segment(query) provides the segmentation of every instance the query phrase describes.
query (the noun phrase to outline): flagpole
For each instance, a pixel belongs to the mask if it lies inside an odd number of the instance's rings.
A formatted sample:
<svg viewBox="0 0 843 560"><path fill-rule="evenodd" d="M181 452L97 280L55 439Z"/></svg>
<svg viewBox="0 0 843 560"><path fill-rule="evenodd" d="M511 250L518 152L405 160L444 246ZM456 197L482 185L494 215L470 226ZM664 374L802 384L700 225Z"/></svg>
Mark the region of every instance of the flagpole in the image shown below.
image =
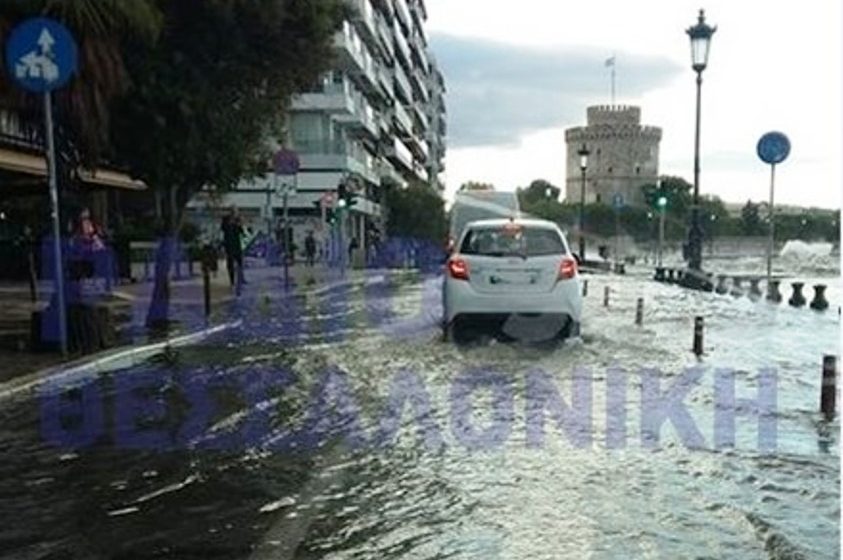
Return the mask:
<svg viewBox="0 0 843 560"><path fill-rule="evenodd" d="M616 82L615 57L614 54L612 58L611 73L611 103L613 107L615 105L616 91Z"/></svg>

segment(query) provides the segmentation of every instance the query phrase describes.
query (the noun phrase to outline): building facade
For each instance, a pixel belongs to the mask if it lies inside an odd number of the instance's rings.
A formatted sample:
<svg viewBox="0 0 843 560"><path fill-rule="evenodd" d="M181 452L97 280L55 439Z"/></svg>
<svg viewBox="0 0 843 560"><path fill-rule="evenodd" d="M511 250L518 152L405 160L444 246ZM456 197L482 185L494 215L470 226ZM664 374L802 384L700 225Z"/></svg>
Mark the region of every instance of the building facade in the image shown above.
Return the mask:
<svg viewBox="0 0 843 560"><path fill-rule="evenodd" d="M403 186L416 181L429 184L440 193L445 190L440 176L444 168L446 124L445 81L430 53L425 26L427 15L424 0L349 0L355 14L345 21L335 36L336 65L310 90L293 98L284 146L300 155L301 169L295 178L296 194L287 197L288 225L292 230L293 242L300 248L309 230L323 239L330 235L318 203L326 193L335 193L340 182L348 178L360 198L344 221L346 240L356 237L361 246L365 246L367 234L374 228L383 231L384 214L381 207L384 189L389 185ZM207 192L197 196L189 205L196 221L212 216L216 219L227 206L236 205L247 223L257 230L265 230L271 223L277 227L283 219L283 198L266 193L277 186L275 177L269 176L242 184L234 191L213 199Z"/></svg>
<svg viewBox="0 0 843 560"><path fill-rule="evenodd" d="M640 186L656 183L659 173L659 146L663 130L657 127L641 125L641 111L639 107L619 105L609 106L603 105L587 107L587 126L566 129L566 202L579 202L581 198L582 183L579 152L584 145L589 152L586 174L585 201L591 203L613 204L614 196L620 194L626 205L643 205L644 201Z"/></svg>

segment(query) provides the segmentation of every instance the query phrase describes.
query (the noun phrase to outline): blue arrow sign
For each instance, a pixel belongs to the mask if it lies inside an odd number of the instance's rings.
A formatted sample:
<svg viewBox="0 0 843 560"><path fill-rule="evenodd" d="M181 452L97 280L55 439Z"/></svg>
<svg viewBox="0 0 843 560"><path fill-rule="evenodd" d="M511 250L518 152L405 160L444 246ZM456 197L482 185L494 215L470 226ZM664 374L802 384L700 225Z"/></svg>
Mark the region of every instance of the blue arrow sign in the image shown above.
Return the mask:
<svg viewBox="0 0 843 560"><path fill-rule="evenodd" d="M34 93L45 93L64 86L77 70L77 46L71 34L62 24L47 18L35 18L24 21L14 29L7 40L5 52L6 72L21 88Z"/></svg>
<svg viewBox="0 0 843 560"><path fill-rule="evenodd" d="M790 150L790 143L788 137L782 133L774 131L764 134L759 141L757 147L757 153L760 159L768 164L777 164L782 162L788 157Z"/></svg>

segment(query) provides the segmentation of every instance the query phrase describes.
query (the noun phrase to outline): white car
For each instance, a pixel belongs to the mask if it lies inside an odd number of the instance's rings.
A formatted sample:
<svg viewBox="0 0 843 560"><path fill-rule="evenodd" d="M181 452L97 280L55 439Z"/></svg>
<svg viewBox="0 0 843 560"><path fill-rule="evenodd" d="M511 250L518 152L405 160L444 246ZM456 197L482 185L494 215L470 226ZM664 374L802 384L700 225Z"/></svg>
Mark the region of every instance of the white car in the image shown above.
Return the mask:
<svg viewBox="0 0 843 560"><path fill-rule="evenodd" d="M463 329L475 321L498 321L502 332L510 337L527 342L535 342L579 336L582 307L582 299L577 259L571 252L564 235L557 225L549 221L528 219L495 219L475 221L467 225L447 262L443 287L443 327L447 340L460 340Z"/></svg>

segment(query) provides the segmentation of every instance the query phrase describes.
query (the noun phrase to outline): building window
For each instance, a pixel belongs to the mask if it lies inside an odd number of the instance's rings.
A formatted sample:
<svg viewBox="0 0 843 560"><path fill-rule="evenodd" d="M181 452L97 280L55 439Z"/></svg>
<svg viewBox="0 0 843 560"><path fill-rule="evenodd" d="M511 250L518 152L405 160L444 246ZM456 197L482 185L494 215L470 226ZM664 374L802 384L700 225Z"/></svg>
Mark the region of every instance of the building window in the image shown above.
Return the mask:
<svg viewBox="0 0 843 560"><path fill-rule="evenodd" d="M608 174L612 174L613 170L613 169L610 165L607 170Z"/></svg>
<svg viewBox="0 0 843 560"><path fill-rule="evenodd" d="M636 175L640 175L641 168L639 167L641 166L636 166L635 171Z"/></svg>
<svg viewBox="0 0 843 560"><path fill-rule="evenodd" d="M599 205L601 203L602 199L602 197L600 193L596 194L596 201Z"/></svg>

